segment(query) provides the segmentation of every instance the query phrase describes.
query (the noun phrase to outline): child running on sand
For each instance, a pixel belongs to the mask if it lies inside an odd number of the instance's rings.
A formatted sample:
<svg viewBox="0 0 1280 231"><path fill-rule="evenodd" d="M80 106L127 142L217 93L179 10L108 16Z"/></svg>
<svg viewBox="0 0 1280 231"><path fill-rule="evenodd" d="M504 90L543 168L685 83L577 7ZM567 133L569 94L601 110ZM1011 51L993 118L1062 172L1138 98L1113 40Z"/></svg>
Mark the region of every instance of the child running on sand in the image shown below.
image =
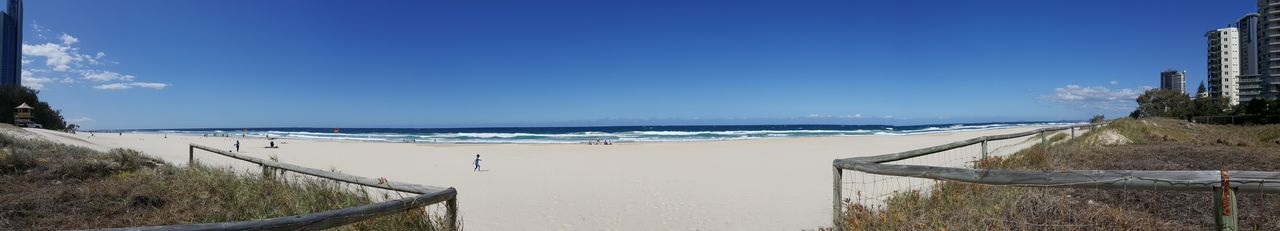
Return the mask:
<svg viewBox="0 0 1280 231"><path fill-rule="evenodd" d="M481 161L479 153L478 155L477 153L476 158L473 163L474 163L475 169L474 167L473 171L479 171L480 165L480 161Z"/></svg>

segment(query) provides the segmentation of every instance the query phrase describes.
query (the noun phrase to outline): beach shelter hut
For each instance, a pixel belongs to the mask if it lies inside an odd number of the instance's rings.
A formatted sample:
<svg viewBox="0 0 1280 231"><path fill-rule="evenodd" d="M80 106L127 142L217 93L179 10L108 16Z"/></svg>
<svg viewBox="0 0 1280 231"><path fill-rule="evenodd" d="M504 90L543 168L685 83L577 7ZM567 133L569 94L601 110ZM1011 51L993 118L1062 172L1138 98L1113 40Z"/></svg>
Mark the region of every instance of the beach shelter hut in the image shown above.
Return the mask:
<svg viewBox="0 0 1280 231"><path fill-rule="evenodd" d="M34 108L25 103L24 103L19 106L15 108L14 121L14 125L23 125L31 122L33 118L32 112Z"/></svg>

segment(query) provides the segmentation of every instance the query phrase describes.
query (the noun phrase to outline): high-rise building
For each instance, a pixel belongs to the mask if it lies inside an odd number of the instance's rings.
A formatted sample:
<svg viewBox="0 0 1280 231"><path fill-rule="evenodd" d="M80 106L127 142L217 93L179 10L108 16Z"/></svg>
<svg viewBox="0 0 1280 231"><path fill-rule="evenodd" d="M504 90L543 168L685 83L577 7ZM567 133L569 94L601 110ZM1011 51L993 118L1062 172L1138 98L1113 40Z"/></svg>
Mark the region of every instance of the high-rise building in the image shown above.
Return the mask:
<svg viewBox="0 0 1280 231"><path fill-rule="evenodd" d="M21 0L8 0L7 3L6 11L0 14L0 86L21 86L21 67L23 19L23 9Z"/></svg>
<svg viewBox="0 0 1280 231"><path fill-rule="evenodd" d="M1257 3L1259 16L1257 20L1256 33L1259 49L1260 67L1261 72L1259 77L1255 79L1253 78L1247 80L1248 85L1256 85L1259 92L1256 98L1272 99L1280 95L1280 0L1258 0Z"/></svg>
<svg viewBox="0 0 1280 231"><path fill-rule="evenodd" d="M1183 94L1186 94L1186 90L1185 85L1186 81L1185 75L1185 71L1180 71L1172 69L1169 69L1160 73L1160 89L1177 91Z"/></svg>
<svg viewBox="0 0 1280 231"><path fill-rule="evenodd" d="M1263 90L1264 88L1263 75L1240 75L1237 82L1239 87L1238 91L1239 93L1239 102L1247 102L1253 99L1266 99Z"/></svg>
<svg viewBox="0 0 1280 231"><path fill-rule="evenodd" d="M1255 13L1250 13L1240 18L1232 26L1238 29L1240 54L1241 75L1256 75L1261 74L1262 69L1259 65L1261 58L1259 55L1261 53L1258 36L1260 31L1258 26L1259 20L1259 15Z"/></svg>
<svg viewBox="0 0 1280 231"><path fill-rule="evenodd" d="M1238 29L1239 35L1240 76L1237 82L1238 83L1239 101L1246 102L1255 98L1263 98L1262 73L1263 69L1260 65L1262 62L1260 54L1261 54L1259 23L1259 15L1255 13L1250 13L1240 18L1232 25Z"/></svg>
<svg viewBox="0 0 1280 231"><path fill-rule="evenodd" d="M1223 99L1232 105L1236 105L1240 102L1239 93L1240 60L1239 35L1238 29L1233 27L1227 27L1208 32L1204 35L1208 38L1208 66L1209 94L1212 99Z"/></svg>

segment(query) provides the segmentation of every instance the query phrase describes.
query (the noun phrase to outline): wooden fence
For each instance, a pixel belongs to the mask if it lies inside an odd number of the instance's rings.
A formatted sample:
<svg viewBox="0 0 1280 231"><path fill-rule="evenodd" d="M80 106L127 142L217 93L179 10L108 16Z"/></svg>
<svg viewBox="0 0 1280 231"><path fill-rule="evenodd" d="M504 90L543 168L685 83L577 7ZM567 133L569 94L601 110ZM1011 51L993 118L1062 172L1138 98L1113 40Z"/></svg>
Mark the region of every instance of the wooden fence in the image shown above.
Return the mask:
<svg viewBox="0 0 1280 231"><path fill-rule="evenodd" d="M1235 125L1258 124L1269 124L1280 123L1280 115L1230 115L1228 116L1197 116L1189 118L1189 122L1209 124L1228 124Z"/></svg>
<svg viewBox="0 0 1280 231"><path fill-rule="evenodd" d="M247 156L196 144L189 144L189 163L195 163L195 150L199 149L255 164L262 167L264 176L270 176L277 170L293 172L341 182L401 192L419 194L414 197L392 200L365 205L302 215L288 216L257 220L214 223L104 229L103 230L267 230L317 230L331 228L354 223L373 218L440 203L444 203L447 211L447 222L451 231L458 229L456 189L412 184L368 178L321 170Z"/></svg>
<svg viewBox="0 0 1280 231"><path fill-rule="evenodd" d="M896 153L872 156L839 159L833 160L834 187L833 194L833 223L840 230L843 213L842 202L842 176L844 169L878 175L1004 186L1060 188L1085 188L1111 190L1148 189L1187 191L1214 191L1217 198L1229 199L1228 213L1221 213L1224 201L1217 201L1218 216L1217 223L1221 229L1235 229L1235 191L1239 189L1257 190L1262 193L1273 194L1280 193L1280 172L1238 171L1216 171L1146 171L1124 170L1078 170L1056 171L1022 170L1001 170L893 164L886 163L925 156L972 145L982 145L982 157L986 158L988 142L1027 136L1039 136L1041 144L1046 150L1050 145L1047 132L1070 130L1074 139L1077 129L1100 127L1106 124L1091 124L1062 127L1046 128L1026 132L982 137L936 146ZM1231 190L1222 191L1224 185Z"/></svg>

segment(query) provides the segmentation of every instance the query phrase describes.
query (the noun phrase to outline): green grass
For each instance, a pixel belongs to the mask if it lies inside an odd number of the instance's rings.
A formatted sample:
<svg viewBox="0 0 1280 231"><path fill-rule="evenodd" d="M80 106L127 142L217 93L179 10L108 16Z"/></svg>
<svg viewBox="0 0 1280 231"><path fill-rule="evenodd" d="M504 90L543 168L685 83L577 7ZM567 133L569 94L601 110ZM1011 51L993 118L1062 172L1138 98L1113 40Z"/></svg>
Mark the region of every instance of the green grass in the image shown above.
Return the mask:
<svg viewBox="0 0 1280 231"><path fill-rule="evenodd" d="M845 203L844 227L848 230L1116 230L1199 230L1213 228L1211 195L1206 192L1185 192L1133 189L1119 190L992 186L954 182L940 182L926 192L914 191L895 194L885 201L883 207L871 208L855 203ZM1280 126L1228 126L1191 124L1175 120L1158 119L1150 120L1121 119L1067 141L1056 143L1046 151L1039 144L1006 157L993 157L978 161L977 168L996 169L1052 170L1083 169L1116 170L1216 170L1225 168L1235 170L1280 171L1280 144L1266 142L1280 135ZM1280 198L1242 191L1239 195L1241 202L1241 223L1253 230L1275 230L1280 228L1274 221L1280 218ZM1097 141L1102 132L1113 132L1131 139L1134 143L1126 145L1104 146ZM1054 135L1053 140L1066 139L1064 135Z"/></svg>
<svg viewBox="0 0 1280 231"><path fill-rule="evenodd" d="M372 193L362 188L327 180L283 177L267 178L253 172L238 174L230 170L198 165L177 167L149 157L133 150L116 149L106 153L43 141L19 139L0 134L0 230L55 230L164 225L250 220L312 213L368 204L387 198L401 198L396 195ZM338 230L444 230L443 214L415 209L338 228Z"/></svg>

